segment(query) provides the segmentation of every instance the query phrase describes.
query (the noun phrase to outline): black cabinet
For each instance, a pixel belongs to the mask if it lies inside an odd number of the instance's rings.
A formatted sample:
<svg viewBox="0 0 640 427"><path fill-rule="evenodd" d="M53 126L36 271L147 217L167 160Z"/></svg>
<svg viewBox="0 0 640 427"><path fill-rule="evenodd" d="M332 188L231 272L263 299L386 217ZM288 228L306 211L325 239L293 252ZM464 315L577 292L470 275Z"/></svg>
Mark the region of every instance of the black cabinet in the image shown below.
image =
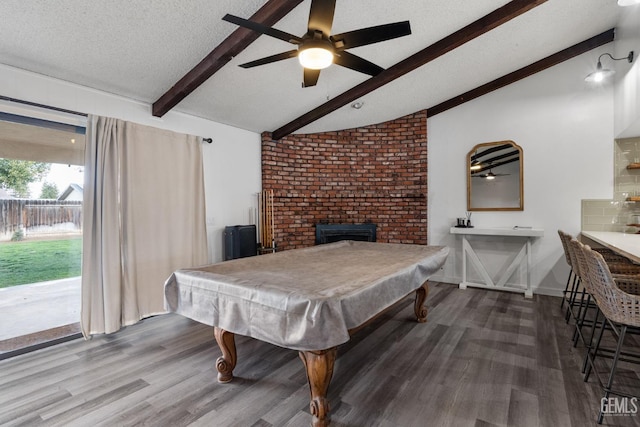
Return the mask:
<svg viewBox="0 0 640 427"><path fill-rule="evenodd" d="M224 233L224 242L225 252L224 259L228 260L257 255L257 246L256 225L236 225L234 226L226 226Z"/></svg>

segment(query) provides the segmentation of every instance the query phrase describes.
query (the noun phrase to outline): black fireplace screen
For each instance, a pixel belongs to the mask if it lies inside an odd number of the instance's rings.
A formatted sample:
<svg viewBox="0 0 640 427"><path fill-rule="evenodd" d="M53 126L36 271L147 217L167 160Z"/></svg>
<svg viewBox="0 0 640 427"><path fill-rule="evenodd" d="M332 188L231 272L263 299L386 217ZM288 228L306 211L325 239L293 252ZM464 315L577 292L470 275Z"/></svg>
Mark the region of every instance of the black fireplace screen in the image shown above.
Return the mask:
<svg viewBox="0 0 640 427"><path fill-rule="evenodd" d="M376 242L376 224L366 223L368 224L316 224L316 245L321 244L330 243L343 240L350 240Z"/></svg>

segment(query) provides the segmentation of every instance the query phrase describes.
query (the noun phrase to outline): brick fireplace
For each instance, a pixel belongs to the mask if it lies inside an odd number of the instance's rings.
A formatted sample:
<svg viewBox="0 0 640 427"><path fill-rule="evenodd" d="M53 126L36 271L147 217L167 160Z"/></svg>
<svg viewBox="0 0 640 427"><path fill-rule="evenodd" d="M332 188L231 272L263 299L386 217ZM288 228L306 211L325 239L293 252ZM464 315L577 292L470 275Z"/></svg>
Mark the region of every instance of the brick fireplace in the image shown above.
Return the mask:
<svg viewBox="0 0 640 427"><path fill-rule="evenodd" d="M369 223L359 224L329 224L319 223L315 225L315 244L323 244L335 242L342 240L351 240L376 242L376 224Z"/></svg>
<svg viewBox="0 0 640 427"><path fill-rule="evenodd" d="M315 245L315 224L376 224L377 242L427 244L427 156L426 109L385 123L335 132L288 136L278 141L272 140L270 133L262 133L262 185L265 190L274 189L274 209L275 237L279 251Z"/></svg>

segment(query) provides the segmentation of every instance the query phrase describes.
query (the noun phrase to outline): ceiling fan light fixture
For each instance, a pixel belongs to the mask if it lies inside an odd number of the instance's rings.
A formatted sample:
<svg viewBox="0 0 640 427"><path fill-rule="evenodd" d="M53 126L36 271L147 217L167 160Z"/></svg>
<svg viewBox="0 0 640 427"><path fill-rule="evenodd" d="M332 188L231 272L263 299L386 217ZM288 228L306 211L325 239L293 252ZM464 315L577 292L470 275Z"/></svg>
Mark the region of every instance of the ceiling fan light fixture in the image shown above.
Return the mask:
<svg viewBox="0 0 640 427"><path fill-rule="evenodd" d="M331 33L335 9L335 0L312 0L306 33L300 37L254 21L227 14L221 19L245 28L259 34L263 34L297 46L297 48L238 65L243 68L250 68L292 58L297 56L300 63L304 69L302 87L306 88L316 85L322 69L326 68L333 64L372 76L380 74L385 69L346 50L410 35L411 29L409 21L404 21L368 27L333 35ZM273 6L273 10L264 14L278 15L277 7Z"/></svg>
<svg viewBox="0 0 640 427"><path fill-rule="evenodd" d="M485 178L488 180L494 180L496 177L497 176L490 171L489 174L488 172Z"/></svg>
<svg viewBox="0 0 640 427"><path fill-rule="evenodd" d="M324 43L307 43L299 48L298 58L301 65L305 68L319 70L329 67L333 62L334 56L332 47Z"/></svg>

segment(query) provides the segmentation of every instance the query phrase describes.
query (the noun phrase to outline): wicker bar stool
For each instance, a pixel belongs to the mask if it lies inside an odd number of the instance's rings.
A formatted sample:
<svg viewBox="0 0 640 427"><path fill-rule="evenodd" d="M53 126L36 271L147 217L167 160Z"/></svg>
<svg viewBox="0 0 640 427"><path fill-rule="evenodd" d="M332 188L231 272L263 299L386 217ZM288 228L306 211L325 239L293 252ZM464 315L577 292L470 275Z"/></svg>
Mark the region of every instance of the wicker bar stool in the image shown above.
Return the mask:
<svg viewBox="0 0 640 427"><path fill-rule="evenodd" d="M575 329L573 337L574 347L576 347L579 337L589 350L593 339L594 328L588 341L582 333L584 326L595 326L598 320L599 314L598 306L592 300L593 293L590 289L590 285L588 279L588 267L583 250L585 246L574 238L568 244L568 249L576 266L582 290L580 297L580 301L573 304L578 308L577 315L572 311L575 317ZM620 288L627 293L636 294L638 289L635 284L637 280L640 280L640 267L634 264L617 262L617 259L613 258L616 262L609 262L603 257L614 279ZM587 314L590 308L596 311L592 319L587 319ZM582 371L584 372L586 367L586 356ZM600 251L594 251L602 254Z"/></svg>
<svg viewBox="0 0 640 427"><path fill-rule="evenodd" d="M565 318L568 324L569 319L573 317L576 327L572 339L574 348L576 346L579 338L584 338L581 334L582 327L586 322L586 315L589 308L596 308L596 305L590 301L590 294L586 291L585 284L585 277L587 269L582 259L582 244L576 239L565 233L564 237L566 240L567 249L572 268L574 275L574 282L571 288ZM640 267L637 272L640 274Z"/></svg>
<svg viewBox="0 0 640 427"><path fill-rule="evenodd" d="M589 363L585 377L586 382L592 369L595 373L597 378L604 391L604 398L608 398L612 394L630 398L637 397L620 391L614 391L612 387L615 373L619 360L625 360L640 363L639 356L621 352L625 336L629 327L640 328L640 296L625 291L621 288L636 292L640 291L640 280L627 277L621 277L615 280L604 258L587 246L583 246L582 251L587 269L587 288L592 294L603 316L602 324L596 344L592 352L588 350L587 355ZM603 384L597 372L595 363L604 330L607 323L617 338L617 342L607 382ZM601 425L604 415L601 404L597 422ZM621 359L621 355L630 355L632 359Z"/></svg>
<svg viewBox="0 0 640 427"><path fill-rule="evenodd" d="M570 269L563 295L561 303L561 310L563 307L565 302L567 302L567 309L565 315L565 321L568 323L570 316L570 308L574 300L578 284L578 277L576 274L576 263L569 247L569 243L573 237L559 229L558 232L564 252L566 262Z"/></svg>
<svg viewBox="0 0 640 427"><path fill-rule="evenodd" d="M568 242L571 240L572 236L568 234L561 230L558 230L558 232L564 252L566 262L570 269L569 274L565 288L563 292L563 296L561 302L561 310L564 306L565 300L569 304L568 300L568 296L571 295L573 287L575 286L576 277L573 269L572 260L569 253ZM571 286L572 278L574 283Z"/></svg>
<svg viewBox="0 0 640 427"><path fill-rule="evenodd" d="M597 319L598 315L598 306L590 300L593 293L589 282L588 271L588 267L583 250L584 245L573 237L568 243L568 249L574 263L576 274L578 275L582 289L580 301L578 308L578 312L575 316L575 329L573 337L573 345L576 346L579 338L581 339L588 351L591 345L593 334L593 329L589 343L585 338L583 331L583 326L594 326L595 321L587 321L587 313L590 308L596 310L595 318ZM584 372L585 366L582 367Z"/></svg>
<svg viewBox="0 0 640 427"><path fill-rule="evenodd" d="M574 238L569 234L559 229L558 231L565 255L565 259L570 268L570 273L563 294L563 298L561 304L562 309L566 300L567 308L565 314L565 321L568 323L573 314L576 323L584 308L585 299L589 299L582 285L581 275L577 274L578 265L569 243ZM623 275L640 276L640 266L632 262L628 259L606 248L593 248L591 249L601 254L607 263L614 276ZM577 336L574 333L574 344L577 340ZM578 308L577 314L573 309Z"/></svg>

